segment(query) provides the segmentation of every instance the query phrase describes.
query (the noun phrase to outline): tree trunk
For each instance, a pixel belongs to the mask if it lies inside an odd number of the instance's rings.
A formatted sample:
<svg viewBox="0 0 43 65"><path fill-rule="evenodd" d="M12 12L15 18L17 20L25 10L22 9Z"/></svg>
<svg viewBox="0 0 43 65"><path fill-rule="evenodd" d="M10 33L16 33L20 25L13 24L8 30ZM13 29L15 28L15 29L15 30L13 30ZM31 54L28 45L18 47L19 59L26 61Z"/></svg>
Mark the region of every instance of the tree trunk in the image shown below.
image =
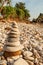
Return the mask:
<svg viewBox="0 0 43 65"><path fill-rule="evenodd" d="M0 9L0 14L2 10L3 8L3 6L5 2L4 0Z"/></svg>

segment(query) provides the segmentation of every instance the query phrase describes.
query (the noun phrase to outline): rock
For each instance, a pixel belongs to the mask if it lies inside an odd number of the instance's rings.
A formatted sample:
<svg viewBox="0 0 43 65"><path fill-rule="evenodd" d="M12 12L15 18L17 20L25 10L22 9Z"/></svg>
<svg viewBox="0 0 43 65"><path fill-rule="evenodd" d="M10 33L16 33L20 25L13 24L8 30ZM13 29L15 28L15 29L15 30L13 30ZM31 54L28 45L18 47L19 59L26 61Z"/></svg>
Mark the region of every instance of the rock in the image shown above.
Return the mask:
<svg viewBox="0 0 43 65"><path fill-rule="evenodd" d="M21 54L21 51L18 51L14 52L4 52L4 54L5 58L10 57L17 56Z"/></svg>
<svg viewBox="0 0 43 65"><path fill-rule="evenodd" d="M0 59L1 61L1 57L0 55Z"/></svg>
<svg viewBox="0 0 43 65"><path fill-rule="evenodd" d="M33 49L33 53L35 57L36 58L40 58L40 56L36 49Z"/></svg>
<svg viewBox="0 0 43 65"><path fill-rule="evenodd" d="M40 45L36 46L36 49L40 51L42 50L41 44L40 46L38 46Z"/></svg>
<svg viewBox="0 0 43 65"><path fill-rule="evenodd" d="M29 57L33 55L33 53L29 51L24 51L23 55L26 57Z"/></svg>
<svg viewBox="0 0 43 65"><path fill-rule="evenodd" d="M8 43L5 45L14 46L19 46L20 44L20 42L18 41L14 41L16 42Z"/></svg>
<svg viewBox="0 0 43 65"><path fill-rule="evenodd" d="M14 62L12 58L7 57L7 64L9 65L13 65L13 61Z"/></svg>
<svg viewBox="0 0 43 65"><path fill-rule="evenodd" d="M1 56L1 60L5 60L5 57L3 56Z"/></svg>
<svg viewBox="0 0 43 65"><path fill-rule="evenodd" d="M3 49L3 45L4 44L0 43L0 53Z"/></svg>
<svg viewBox="0 0 43 65"><path fill-rule="evenodd" d="M30 40L30 45L31 43L32 47L36 47L38 44L37 40L36 42L34 42Z"/></svg>
<svg viewBox="0 0 43 65"><path fill-rule="evenodd" d="M4 50L10 52L15 52L23 49L24 47L21 45L14 47L6 46Z"/></svg>
<svg viewBox="0 0 43 65"><path fill-rule="evenodd" d="M15 61L13 65L29 65L24 59L20 58L16 61Z"/></svg>
<svg viewBox="0 0 43 65"><path fill-rule="evenodd" d="M7 61L5 60L0 60L0 65L7 65Z"/></svg>
<svg viewBox="0 0 43 65"><path fill-rule="evenodd" d="M43 63L39 63L39 65L43 65Z"/></svg>
<svg viewBox="0 0 43 65"><path fill-rule="evenodd" d="M39 40L40 37L38 33L36 36L35 34L35 38Z"/></svg>
<svg viewBox="0 0 43 65"><path fill-rule="evenodd" d="M30 65L34 65L34 63L32 61L26 60L29 64Z"/></svg>
<svg viewBox="0 0 43 65"><path fill-rule="evenodd" d="M35 58L35 64L38 65L39 65L39 62L37 58Z"/></svg>
<svg viewBox="0 0 43 65"><path fill-rule="evenodd" d="M3 49L3 47L0 47L0 53Z"/></svg>
<svg viewBox="0 0 43 65"><path fill-rule="evenodd" d="M32 57L24 57L24 58L29 60L34 61L34 58Z"/></svg>
<svg viewBox="0 0 43 65"><path fill-rule="evenodd" d="M19 55L17 56L10 57L14 60L18 60L16 59L22 58L22 55Z"/></svg>

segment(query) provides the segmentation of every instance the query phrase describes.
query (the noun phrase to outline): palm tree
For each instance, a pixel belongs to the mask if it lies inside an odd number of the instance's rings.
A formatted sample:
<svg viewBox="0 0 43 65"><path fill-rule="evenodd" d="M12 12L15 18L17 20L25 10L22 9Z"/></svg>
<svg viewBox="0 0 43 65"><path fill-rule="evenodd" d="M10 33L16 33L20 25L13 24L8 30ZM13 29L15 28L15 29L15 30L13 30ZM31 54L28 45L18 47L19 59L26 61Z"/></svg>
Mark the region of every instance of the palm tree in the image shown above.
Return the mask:
<svg viewBox="0 0 43 65"><path fill-rule="evenodd" d="M16 3L15 7L22 9L25 9L25 3L19 2L20 3Z"/></svg>
<svg viewBox="0 0 43 65"><path fill-rule="evenodd" d="M25 4L26 3L18 2L20 3L16 3L15 7L18 8L16 9L20 11L17 11L17 14L20 15L20 18L21 16L25 18L24 19L28 19L30 16L30 14L28 10L26 9ZM25 14L25 17L24 16Z"/></svg>

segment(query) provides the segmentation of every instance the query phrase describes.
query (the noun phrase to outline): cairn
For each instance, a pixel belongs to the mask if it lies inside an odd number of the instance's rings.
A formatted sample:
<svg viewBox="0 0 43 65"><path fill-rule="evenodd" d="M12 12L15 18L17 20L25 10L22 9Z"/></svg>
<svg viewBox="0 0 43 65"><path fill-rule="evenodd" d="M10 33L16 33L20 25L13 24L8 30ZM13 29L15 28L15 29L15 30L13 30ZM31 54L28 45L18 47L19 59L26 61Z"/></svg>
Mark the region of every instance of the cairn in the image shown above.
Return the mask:
<svg viewBox="0 0 43 65"><path fill-rule="evenodd" d="M18 56L21 55L21 51L23 48L24 47L20 44L19 37L20 33L19 32L18 27L16 22L12 22L11 25L10 31L8 35L7 41L4 49L5 52L4 53L5 58Z"/></svg>

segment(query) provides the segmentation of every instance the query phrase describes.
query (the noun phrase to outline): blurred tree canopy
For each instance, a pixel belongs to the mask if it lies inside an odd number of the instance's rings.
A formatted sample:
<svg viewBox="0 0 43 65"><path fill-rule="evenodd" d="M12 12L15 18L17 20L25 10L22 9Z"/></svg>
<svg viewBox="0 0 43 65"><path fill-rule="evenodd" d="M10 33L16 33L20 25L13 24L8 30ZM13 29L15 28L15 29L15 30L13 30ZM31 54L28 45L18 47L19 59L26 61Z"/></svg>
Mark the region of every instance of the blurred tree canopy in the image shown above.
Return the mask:
<svg viewBox="0 0 43 65"><path fill-rule="evenodd" d="M20 3L16 3L15 7L19 8L23 10L25 9L25 3L19 2Z"/></svg>
<svg viewBox="0 0 43 65"><path fill-rule="evenodd" d="M16 17L16 8L14 8L10 6L7 6L3 7L3 8L1 12L1 14L2 14L4 18L12 17L12 18Z"/></svg>
<svg viewBox="0 0 43 65"><path fill-rule="evenodd" d="M0 7L1 8L0 11L4 18L12 17L13 18L18 18L22 20L22 19L26 19L27 20L30 16L29 10L26 9L25 5L26 4L21 2L17 3L16 4L13 8L13 6L11 6L10 2L12 1L10 0L0 0L0 4L2 4ZM5 7L4 4L7 3L7 5ZM8 6L8 4L9 4L9 5Z"/></svg>

